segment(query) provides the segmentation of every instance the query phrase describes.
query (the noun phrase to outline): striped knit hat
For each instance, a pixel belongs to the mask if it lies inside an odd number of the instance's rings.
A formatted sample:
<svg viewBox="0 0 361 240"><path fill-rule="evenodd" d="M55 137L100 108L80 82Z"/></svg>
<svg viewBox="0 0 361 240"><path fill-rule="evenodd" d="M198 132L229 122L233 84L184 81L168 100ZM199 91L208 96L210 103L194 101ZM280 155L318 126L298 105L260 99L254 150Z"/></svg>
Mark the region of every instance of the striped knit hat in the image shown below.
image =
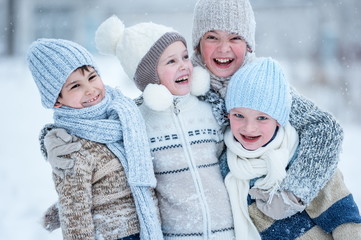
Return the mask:
<svg viewBox="0 0 361 240"><path fill-rule="evenodd" d="M266 113L276 120L280 125L284 126L288 120L291 109L291 97L289 87L281 68L277 62L270 58L261 58L240 68L232 77L228 86L225 100L227 112L234 108L242 107L249 108Z"/></svg>
<svg viewBox="0 0 361 240"><path fill-rule="evenodd" d="M71 73L78 68L84 66L84 65L91 66L98 71L92 56L87 50L78 44L67 40L59 39L47 39L39 39L33 42L30 46L27 53L27 63L40 93L42 103L45 108L53 108L64 84Z"/></svg>
<svg viewBox="0 0 361 240"><path fill-rule="evenodd" d="M130 27L126 28L121 20L114 15L103 22L98 28L96 32L96 45L99 53L116 55L120 61L124 70L130 78L134 78L135 83L139 90L143 92L146 86L151 83L156 84L160 84L157 72L157 65L160 57L164 50L171 44L177 41L182 41L186 47L186 40L181 35L171 28L161 25L149 22L136 24Z"/></svg>
<svg viewBox="0 0 361 240"><path fill-rule="evenodd" d="M237 34L244 38L249 48L253 51L255 51L255 30L256 24L253 10L249 1L250 0L199 0L195 6L194 11L192 39L193 49L197 48L202 37L206 33L212 30L221 30Z"/></svg>

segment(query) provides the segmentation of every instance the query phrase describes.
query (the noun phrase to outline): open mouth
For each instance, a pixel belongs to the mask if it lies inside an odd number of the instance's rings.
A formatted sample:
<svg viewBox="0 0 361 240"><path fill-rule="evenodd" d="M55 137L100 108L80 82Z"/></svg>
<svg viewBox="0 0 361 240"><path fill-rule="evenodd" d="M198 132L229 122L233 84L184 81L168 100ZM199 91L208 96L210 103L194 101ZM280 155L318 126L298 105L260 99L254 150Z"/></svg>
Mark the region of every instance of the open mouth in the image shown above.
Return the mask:
<svg viewBox="0 0 361 240"><path fill-rule="evenodd" d="M184 76L178 79L176 79L175 83L176 81L176 83L180 83L188 81L189 77L190 76Z"/></svg>
<svg viewBox="0 0 361 240"><path fill-rule="evenodd" d="M250 142L254 142L258 140L261 136L250 136L242 135L242 137L244 140L245 141Z"/></svg>
<svg viewBox="0 0 361 240"><path fill-rule="evenodd" d="M218 65L228 65L230 64L235 60L230 58L226 58L222 59L216 58L212 60Z"/></svg>

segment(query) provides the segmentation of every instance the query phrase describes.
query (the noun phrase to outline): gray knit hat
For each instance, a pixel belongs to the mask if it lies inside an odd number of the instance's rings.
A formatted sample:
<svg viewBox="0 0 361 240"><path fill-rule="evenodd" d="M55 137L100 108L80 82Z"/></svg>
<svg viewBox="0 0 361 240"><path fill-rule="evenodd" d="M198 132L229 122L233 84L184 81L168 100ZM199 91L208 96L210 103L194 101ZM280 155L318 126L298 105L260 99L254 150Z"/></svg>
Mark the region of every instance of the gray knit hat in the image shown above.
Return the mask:
<svg viewBox="0 0 361 240"><path fill-rule="evenodd" d="M234 108L241 107L254 109L267 114L276 120L277 120L280 125L284 126L288 120L291 109L291 97L289 87L281 68L277 62L270 58L262 58L244 66L237 71L231 78L228 86L225 100L227 112Z"/></svg>
<svg viewBox="0 0 361 240"><path fill-rule="evenodd" d="M212 30L221 30L237 34L244 38L249 48L253 51L255 51L255 30L256 24L253 10L249 1L250 0L199 0L195 6L194 11L192 39L193 49L197 48L202 37L206 33Z"/></svg>
<svg viewBox="0 0 361 240"><path fill-rule="evenodd" d="M139 63L134 76L134 80L137 87L143 92L145 88L149 83L156 84L160 84L160 82L157 71L157 67L159 59L162 54L167 47L173 43L177 41L182 41L186 47L186 40L179 34L175 32L167 32L157 40L149 50L144 56Z"/></svg>
<svg viewBox="0 0 361 240"><path fill-rule="evenodd" d="M40 93L43 106L47 108L53 108L64 84L71 73L78 68L84 66L84 65L91 66L97 70L97 68L92 56L87 50L78 44L67 40L59 39L38 39L31 44L27 53L27 63Z"/></svg>
<svg viewBox="0 0 361 240"><path fill-rule="evenodd" d="M116 55L117 56L129 78L133 78L137 87L143 92L146 86L150 83L160 84L157 72L157 66L160 56L169 45L177 41L182 41L186 46L186 40L172 28L150 22L140 23L126 28L121 20L116 16L111 16L100 25L97 30L95 39L97 48L100 53Z"/></svg>

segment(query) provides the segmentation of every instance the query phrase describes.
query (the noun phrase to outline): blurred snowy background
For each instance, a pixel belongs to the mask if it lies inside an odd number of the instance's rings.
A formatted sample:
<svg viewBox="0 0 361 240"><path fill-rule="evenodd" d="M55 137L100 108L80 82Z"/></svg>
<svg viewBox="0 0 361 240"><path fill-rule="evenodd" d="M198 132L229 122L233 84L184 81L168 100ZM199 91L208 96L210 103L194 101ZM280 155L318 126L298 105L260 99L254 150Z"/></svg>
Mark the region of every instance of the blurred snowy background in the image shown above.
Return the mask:
<svg viewBox="0 0 361 240"><path fill-rule="evenodd" d="M75 41L83 45L96 55L103 80L111 86L121 86L127 96L134 97L139 93L124 74L116 58L97 55L94 44L94 33L99 24L112 14L116 14L128 26L144 21L151 21L171 26L183 34L190 44L191 37L192 11L196 0L61 0L0 0L0 67L1 101L0 148L1 157L0 166L0 239L9 240L25 239L29 240L62 239L59 229L50 234L41 228L39 224L43 211L57 199L53 185L50 166L41 156L37 139L39 131L44 124L52 121L52 112L41 107L39 95L24 60L25 51L32 41L41 37L63 38ZM356 157L361 145L359 138L361 134L361 80L361 0L250 0L255 12L257 25L256 52L258 56L270 56L280 61L286 70L289 81L303 94L334 115L344 127L345 137L340 164L345 180L360 207L361 205L361 191L358 185L361 180L361 164Z"/></svg>

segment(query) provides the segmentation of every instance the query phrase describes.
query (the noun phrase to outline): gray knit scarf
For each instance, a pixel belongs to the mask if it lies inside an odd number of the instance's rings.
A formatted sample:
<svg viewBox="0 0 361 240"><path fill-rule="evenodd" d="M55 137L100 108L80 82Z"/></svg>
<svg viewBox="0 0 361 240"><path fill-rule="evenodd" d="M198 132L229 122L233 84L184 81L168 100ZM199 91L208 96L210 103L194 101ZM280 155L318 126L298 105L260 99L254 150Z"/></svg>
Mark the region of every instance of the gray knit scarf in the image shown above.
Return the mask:
<svg viewBox="0 0 361 240"><path fill-rule="evenodd" d="M126 97L118 91L110 87L106 87L106 94L104 99L97 105L81 109L77 109L66 107L56 108L54 111L54 124L58 127L66 129L69 133L95 142L106 144L109 149L119 158L127 174L129 184L135 186L150 186L154 187L156 182L153 171L153 167L150 153L150 149L147 137L145 124L141 114L135 104L131 99Z"/></svg>

